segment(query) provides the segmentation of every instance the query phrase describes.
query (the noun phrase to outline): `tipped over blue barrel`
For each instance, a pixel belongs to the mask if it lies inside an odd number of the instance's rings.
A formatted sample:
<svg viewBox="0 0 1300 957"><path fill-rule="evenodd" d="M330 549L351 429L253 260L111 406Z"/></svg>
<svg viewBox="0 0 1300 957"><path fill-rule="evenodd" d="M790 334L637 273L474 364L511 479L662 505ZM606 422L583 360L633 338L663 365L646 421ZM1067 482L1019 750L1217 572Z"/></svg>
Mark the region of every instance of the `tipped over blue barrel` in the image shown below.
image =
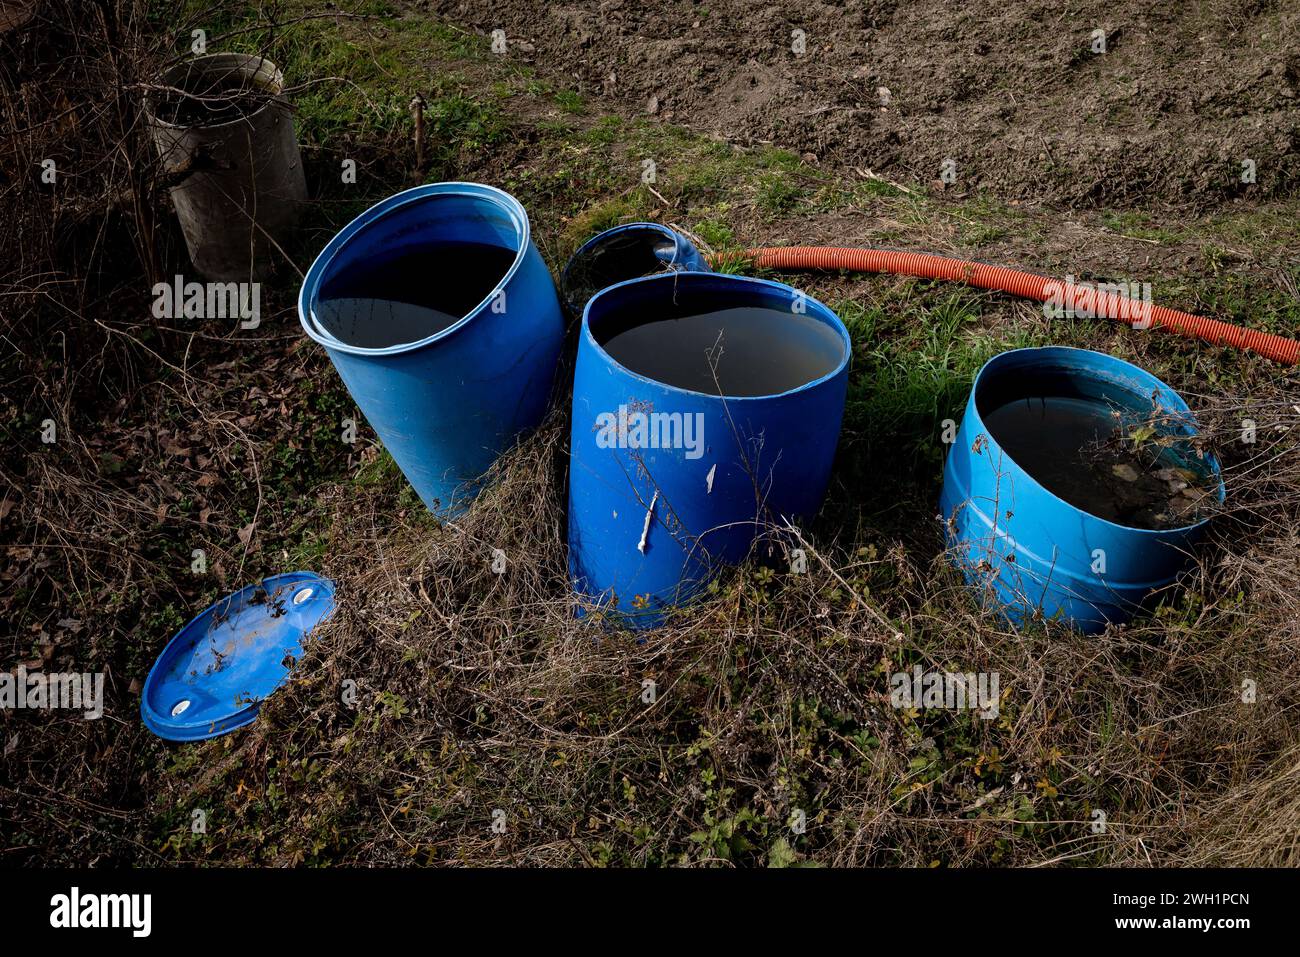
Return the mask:
<svg viewBox="0 0 1300 957"><path fill-rule="evenodd" d="M601 232L584 243L569 260L561 277L560 290L565 307L574 318L582 316L586 304L600 290L623 281L664 272L693 271L709 271L708 265L698 250L685 236L658 223L638 222L621 225Z"/></svg>
<svg viewBox="0 0 1300 957"><path fill-rule="evenodd" d="M525 430L539 424L546 411L563 338L563 323L554 282L531 238L528 217L519 202L503 191L478 183L442 183L417 187L385 199L351 222L331 240L309 269L299 296L299 318L309 337L324 346L355 402L426 506L437 514L456 514L468 506L496 458Z"/></svg>
<svg viewBox="0 0 1300 957"><path fill-rule="evenodd" d="M851 340L833 311L782 283L704 272L681 272L626 281L601 291L586 306L578 348L572 418L568 562L576 591L633 628L658 625L672 608L698 595L721 564L744 561L756 539L770 527L809 520L821 507L836 449L845 399Z"/></svg>
<svg viewBox="0 0 1300 957"><path fill-rule="evenodd" d="M1213 456L1197 450L1195 422L1183 398L1158 378L1123 360L1089 350L1052 347L1008 351L992 358L977 374L954 445L947 458L940 504L950 556L987 603L1000 608L1017 626L1036 616L1067 621L1088 634L1103 631L1108 623L1124 623L1148 603L1153 593L1174 583L1191 562L1190 550L1207 528L1206 508L1169 509L1155 516L1161 522L1138 521L1096 489L1106 483L1092 482L1095 505L1078 507L1047 488L1048 483L1062 491L1060 468L1068 467L1063 449L1051 479L1043 468L1027 469L1026 442L1045 445L1059 440L1064 427L1040 416L1037 428L1006 432L1006 409L1058 410L1057 416L1090 409L1104 409L1120 442L1148 442L1168 467L1161 472L1197 476L1204 486L1203 505L1218 505L1225 496L1219 466ZM1136 476L1132 469L1117 472L1126 482ZM1014 443L1020 462L1005 446Z"/></svg>

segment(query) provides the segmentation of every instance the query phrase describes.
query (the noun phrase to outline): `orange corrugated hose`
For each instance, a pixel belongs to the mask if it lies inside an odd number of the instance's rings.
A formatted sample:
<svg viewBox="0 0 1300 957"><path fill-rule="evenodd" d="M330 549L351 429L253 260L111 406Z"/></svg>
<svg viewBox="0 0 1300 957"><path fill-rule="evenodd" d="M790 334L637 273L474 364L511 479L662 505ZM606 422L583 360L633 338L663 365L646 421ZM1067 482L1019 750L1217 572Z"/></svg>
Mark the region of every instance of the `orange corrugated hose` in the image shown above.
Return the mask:
<svg viewBox="0 0 1300 957"><path fill-rule="evenodd" d="M1142 302L1135 299L1023 271L938 255L847 247L762 247L734 253L713 254L708 260L715 266L722 262L751 261L756 267L792 270L814 269L893 273L931 279L951 280L1044 302L1053 301L1082 314L1116 319L1136 328L1159 327L1185 337L1245 349L1286 365L1300 364L1300 341Z"/></svg>

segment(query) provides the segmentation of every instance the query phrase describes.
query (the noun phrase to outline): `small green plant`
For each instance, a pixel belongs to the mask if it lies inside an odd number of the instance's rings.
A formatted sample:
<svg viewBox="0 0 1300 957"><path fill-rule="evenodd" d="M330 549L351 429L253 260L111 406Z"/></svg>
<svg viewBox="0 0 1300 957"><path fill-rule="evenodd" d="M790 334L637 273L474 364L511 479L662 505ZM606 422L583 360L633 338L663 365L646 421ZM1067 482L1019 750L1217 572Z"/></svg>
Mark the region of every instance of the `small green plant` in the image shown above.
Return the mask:
<svg viewBox="0 0 1300 957"><path fill-rule="evenodd" d="M703 241L716 248L723 248L734 245L735 241L734 234L731 228L723 222L716 220L703 220L695 225L694 231Z"/></svg>
<svg viewBox="0 0 1300 957"><path fill-rule="evenodd" d="M803 194L801 187L791 180L789 176L781 173L764 175L759 181L756 201L760 208L774 215L782 215L790 213L797 205Z"/></svg>
<svg viewBox="0 0 1300 957"><path fill-rule="evenodd" d="M571 90L561 90L555 94L556 101L560 108L566 112L574 114L582 114L586 109L584 98L577 91Z"/></svg>
<svg viewBox="0 0 1300 957"><path fill-rule="evenodd" d="M410 709L404 697L388 691L384 691L376 694L376 702L379 706L375 713L372 730L377 730L385 715L395 720L400 720L410 713Z"/></svg>

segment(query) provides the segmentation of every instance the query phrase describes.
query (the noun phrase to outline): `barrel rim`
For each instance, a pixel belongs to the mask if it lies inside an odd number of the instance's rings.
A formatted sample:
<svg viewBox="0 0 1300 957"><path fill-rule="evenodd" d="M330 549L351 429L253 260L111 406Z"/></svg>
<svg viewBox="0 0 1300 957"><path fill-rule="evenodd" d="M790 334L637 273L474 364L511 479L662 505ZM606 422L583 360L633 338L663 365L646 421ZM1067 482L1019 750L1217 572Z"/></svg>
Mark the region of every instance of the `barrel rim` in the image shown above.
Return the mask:
<svg viewBox="0 0 1300 957"><path fill-rule="evenodd" d="M516 198L499 188L479 183L450 181L418 186L393 194L365 210L336 233L316 257L306 274L298 298L299 322L309 337L329 350L362 356L379 357L405 354L451 337L480 315L498 293L514 279L531 247L531 227L526 211ZM361 232L409 206L439 197L460 195L496 203L515 224L519 246L512 263L485 297L456 322L421 340L382 347L366 347L349 344L330 335L315 322L312 307L322 276L336 256Z"/></svg>
<svg viewBox="0 0 1300 957"><path fill-rule="evenodd" d="M273 88L268 90L270 97L262 106L252 112L221 123L199 125L174 123L160 118L157 114L153 94L145 96L145 103L150 122L158 128L173 130L220 130L250 123L270 109L288 109L288 102L284 95L284 75L280 68L267 57L234 52L224 52L201 55L166 68L157 78L164 82L180 71L191 69L197 64L207 67L217 67L221 61L231 64L233 68L247 68L256 63L248 75L255 80L265 72L265 82Z"/></svg>
<svg viewBox="0 0 1300 957"><path fill-rule="evenodd" d="M673 393L729 402L766 401L788 397L820 386L844 374L852 357L852 340L843 322L833 310L812 296L802 294L813 310L820 310L818 317L838 333L843 347L841 358L835 368L819 377L782 392L748 396L735 396L701 392L672 385L636 372L616 360L595 338L590 329L590 313L593 306L603 297L642 283L668 282L693 284L746 285L761 287L792 293L800 292L787 284L756 277L739 276L725 273L677 271L630 279L604 288L591 298L584 309L582 319L582 334L584 342L590 345L606 361L633 378Z"/></svg>
<svg viewBox="0 0 1300 957"><path fill-rule="evenodd" d="M670 271L686 260L688 249L698 252L688 238L676 230L662 224L646 221L639 221L616 226L596 233L583 242L569 258L561 274L560 289L564 289L574 264L585 252L596 244L622 233L637 230L650 230L671 239L674 243L674 251L672 260L668 265Z"/></svg>
<svg viewBox="0 0 1300 957"><path fill-rule="evenodd" d="M688 238L676 230L662 224L648 221L639 221L623 224L601 231L591 236L579 246L570 258L564 272L567 273L574 260L591 246L599 241L616 235L620 233L647 229L657 232L674 241L674 249L673 264L680 262L686 249L693 247Z"/></svg>
<svg viewBox="0 0 1300 957"><path fill-rule="evenodd" d="M1098 351L1067 346L1043 346L1005 350L986 361L973 380L967 405L967 412L979 426L978 431L1041 492L1060 505L1105 526L1126 532L1159 538L1172 538L1184 536L1207 525L1212 516L1206 516L1191 524L1164 529L1146 529L1114 522L1096 515L1065 500L1046 487L995 440L980 414L977 397L986 374L996 374L998 365L1011 361L1010 357L1026 357L1029 353L1044 357L1057 356L1064 358L1088 356L1105 365L1115 366L1155 386L1175 399L1181 408L1173 410L1187 415L1195 436L1201 431L1193 413L1179 392L1150 372L1126 360ZM1217 501L1221 503L1227 499L1220 460L1212 453L1207 456L1217 481ZM1079 372L1091 371L1085 366L1079 366Z"/></svg>

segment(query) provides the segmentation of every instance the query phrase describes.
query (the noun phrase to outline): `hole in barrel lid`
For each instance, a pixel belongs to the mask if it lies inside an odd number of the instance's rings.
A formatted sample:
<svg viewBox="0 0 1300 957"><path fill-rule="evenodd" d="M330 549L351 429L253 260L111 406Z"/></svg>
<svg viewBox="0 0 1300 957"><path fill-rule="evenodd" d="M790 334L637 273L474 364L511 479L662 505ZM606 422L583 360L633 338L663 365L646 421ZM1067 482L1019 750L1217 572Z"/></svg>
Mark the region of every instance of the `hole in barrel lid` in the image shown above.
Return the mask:
<svg viewBox="0 0 1300 957"><path fill-rule="evenodd" d="M300 605L309 600L315 594L315 588L308 586L298 590L292 597L293 604Z"/></svg>
<svg viewBox="0 0 1300 957"><path fill-rule="evenodd" d="M179 699L172 707L170 713L173 718L181 715L190 707L192 703L190 699Z"/></svg>

